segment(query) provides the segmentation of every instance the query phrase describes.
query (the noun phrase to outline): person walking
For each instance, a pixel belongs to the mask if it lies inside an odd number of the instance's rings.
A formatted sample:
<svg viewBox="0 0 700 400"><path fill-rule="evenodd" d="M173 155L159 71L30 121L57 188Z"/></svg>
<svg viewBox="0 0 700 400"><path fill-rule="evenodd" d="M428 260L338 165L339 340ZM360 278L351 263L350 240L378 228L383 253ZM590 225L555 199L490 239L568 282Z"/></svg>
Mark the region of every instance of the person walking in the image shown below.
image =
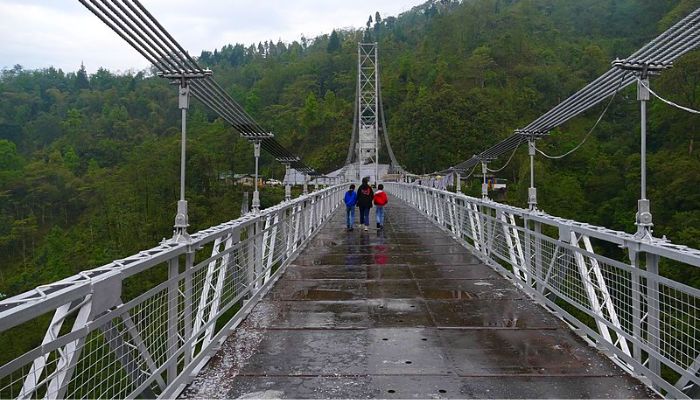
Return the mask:
<svg viewBox="0 0 700 400"><path fill-rule="evenodd" d="M377 229L383 229L384 225L384 207L388 202L388 198L384 190L383 184L379 184L373 198L374 205L376 206L376 217Z"/></svg>
<svg viewBox="0 0 700 400"><path fill-rule="evenodd" d="M372 205L374 194L373 190L368 183L369 181L369 177L364 177L360 186L357 191L357 204L359 208L360 214L360 224L366 232L368 230L369 220L369 212Z"/></svg>
<svg viewBox="0 0 700 400"><path fill-rule="evenodd" d="M348 190L345 195L344 200L346 206L346 210L347 230L352 232L354 223L355 215L355 208L357 204L357 194L355 191L355 185L351 184Z"/></svg>

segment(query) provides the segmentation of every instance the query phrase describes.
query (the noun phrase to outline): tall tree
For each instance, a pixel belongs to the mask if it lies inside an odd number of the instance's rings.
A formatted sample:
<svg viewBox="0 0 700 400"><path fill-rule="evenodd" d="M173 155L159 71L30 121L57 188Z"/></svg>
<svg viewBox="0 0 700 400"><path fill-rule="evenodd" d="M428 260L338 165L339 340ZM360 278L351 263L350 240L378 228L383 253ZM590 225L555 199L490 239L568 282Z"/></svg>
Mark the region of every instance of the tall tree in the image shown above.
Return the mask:
<svg viewBox="0 0 700 400"><path fill-rule="evenodd" d="M341 45L339 36L336 30L333 30L330 36L327 48L328 53L334 53L336 52L340 49Z"/></svg>
<svg viewBox="0 0 700 400"><path fill-rule="evenodd" d="M84 65L81 61L81 65L79 69L76 74L75 83L75 88L79 90L84 89L89 89L90 85L89 79Z"/></svg>

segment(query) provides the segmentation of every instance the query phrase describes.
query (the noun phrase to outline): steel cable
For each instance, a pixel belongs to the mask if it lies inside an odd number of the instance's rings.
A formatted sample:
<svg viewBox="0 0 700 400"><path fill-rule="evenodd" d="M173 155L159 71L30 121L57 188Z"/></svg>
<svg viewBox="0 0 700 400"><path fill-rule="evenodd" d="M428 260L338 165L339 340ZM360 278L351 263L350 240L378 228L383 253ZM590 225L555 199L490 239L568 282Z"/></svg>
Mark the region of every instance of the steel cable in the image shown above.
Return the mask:
<svg viewBox="0 0 700 400"><path fill-rule="evenodd" d="M682 106L676 103L666 99L660 96L641 80L638 80L642 86L643 86L654 96L658 99L665 103L669 105L677 108L684 111L695 114L700 114L700 111L693 109L688 107Z"/></svg>
<svg viewBox="0 0 700 400"><path fill-rule="evenodd" d="M624 74L620 82L620 84L612 96L604 109L599 116L594 124L589 130L582 140L575 147L568 151L560 155L552 156L547 154L543 151L538 148L534 149L543 156L549 159L561 159L573 153L577 150L586 142L589 137L599 124L613 102L617 94L621 88L625 78Z"/></svg>
<svg viewBox="0 0 700 400"><path fill-rule="evenodd" d="M487 167L486 169L488 172L492 172L494 173L499 172L506 168L514 157L514 156L517 151L519 147L519 145L514 149L509 158L506 162L501 168L495 169L491 169Z"/></svg>
<svg viewBox="0 0 700 400"><path fill-rule="evenodd" d="M109 1L101 0L79 0L83 5L147 60L164 76L182 73L199 73L204 75L205 71L162 26L138 0ZM289 160L296 170L315 172L282 146L263 129L213 78L207 76L202 79L191 79L189 82L193 96L231 125L245 138L251 140L260 140L263 148L277 159Z"/></svg>
<svg viewBox="0 0 700 400"><path fill-rule="evenodd" d="M622 68L614 67L556 106L533 121L524 128L488 149L459 164L453 168L467 169L486 159L494 159L519 146L525 136L543 136L551 130L593 107L635 81L635 77L627 74ZM700 36L698 32L698 25L700 21L700 9L696 9L688 15L628 57L626 63L638 63L663 66L667 66L676 59L697 47L700 42ZM549 156L554 158L566 156L580 147L599 123L612 101L612 99L585 138L573 150L559 156ZM689 112L695 111L671 102L665 101L669 104ZM659 96L654 93L656 97L663 101ZM538 150L541 154L548 156L542 152Z"/></svg>

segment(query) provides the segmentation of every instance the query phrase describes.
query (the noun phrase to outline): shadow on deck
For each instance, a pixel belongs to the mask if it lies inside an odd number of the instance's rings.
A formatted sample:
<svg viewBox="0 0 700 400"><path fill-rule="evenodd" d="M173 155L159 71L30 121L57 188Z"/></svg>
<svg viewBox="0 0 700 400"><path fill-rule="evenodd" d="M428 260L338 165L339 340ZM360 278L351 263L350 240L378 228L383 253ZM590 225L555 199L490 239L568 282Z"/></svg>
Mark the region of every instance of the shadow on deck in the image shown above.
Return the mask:
<svg viewBox="0 0 700 400"><path fill-rule="evenodd" d="M344 231L344 206L339 210L286 271L282 277L182 394L183 398L543 398L637 398L654 396L646 388L580 339L559 320L529 299L438 228L405 204L395 200L388 208L385 231Z"/></svg>

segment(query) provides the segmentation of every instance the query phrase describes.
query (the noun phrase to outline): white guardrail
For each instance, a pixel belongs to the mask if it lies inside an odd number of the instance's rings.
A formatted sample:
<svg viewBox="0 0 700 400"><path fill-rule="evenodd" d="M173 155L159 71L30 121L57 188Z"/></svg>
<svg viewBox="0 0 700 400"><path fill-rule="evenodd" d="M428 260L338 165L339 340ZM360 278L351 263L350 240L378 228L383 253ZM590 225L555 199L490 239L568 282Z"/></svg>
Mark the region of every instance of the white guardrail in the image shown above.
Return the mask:
<svg viewBox="0 0 700 400"><path fill-rule="evenodd" d="M581 336L606 354L629 372L666 397L673 398L698 398L700 358L700 289L663 277L658 268L700 267L700 251L661 240L637 240L633 235L551 216L543 212L527 210L414 184L386 183L386 191L405 201L450 233L484 262L497 270L534 299L563 319Z"/></svg>
<svg viewBox="0 0 700 400"><path fill-rule="evenodd" d="M165 242L154 248L2 301L0 305L0 338L29 329L46 331L42 344L0 367L0 398L96 398L173 397L206 362L215 348L249 311L342 201L345 185L330 187L208 229L193 234L191 244ZM8 348L6 339L1 348L4 353L21 350ZM143 287L149 281L149 286L134 293L134 288Z"/></svg>

